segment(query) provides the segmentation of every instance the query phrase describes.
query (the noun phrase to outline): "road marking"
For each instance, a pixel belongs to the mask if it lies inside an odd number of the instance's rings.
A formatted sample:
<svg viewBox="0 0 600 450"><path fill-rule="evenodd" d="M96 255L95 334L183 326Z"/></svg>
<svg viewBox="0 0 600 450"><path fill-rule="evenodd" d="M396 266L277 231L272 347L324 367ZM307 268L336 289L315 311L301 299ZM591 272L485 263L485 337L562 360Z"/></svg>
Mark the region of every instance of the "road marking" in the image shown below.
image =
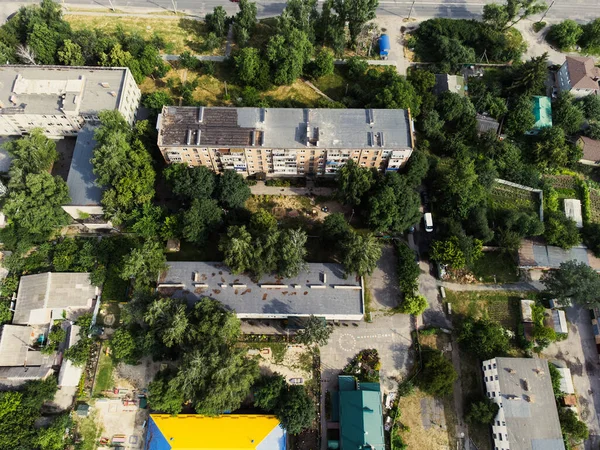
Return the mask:
<svg viewBox="0 0 600 450"><path fill-rule="evenodd" d="M393 334L376 334L372 335L368 335L360 336L356 336L356 339L367 339L371 338L388 337L393 337Z"/></svg>
<svg viewBox="0 0 600 450"><path fill-rule="evenodd" d="M339 338L339 345L342 350L347 351L353 351L356 347L356 341L355 337L349 334L342 334Z"/></svg>

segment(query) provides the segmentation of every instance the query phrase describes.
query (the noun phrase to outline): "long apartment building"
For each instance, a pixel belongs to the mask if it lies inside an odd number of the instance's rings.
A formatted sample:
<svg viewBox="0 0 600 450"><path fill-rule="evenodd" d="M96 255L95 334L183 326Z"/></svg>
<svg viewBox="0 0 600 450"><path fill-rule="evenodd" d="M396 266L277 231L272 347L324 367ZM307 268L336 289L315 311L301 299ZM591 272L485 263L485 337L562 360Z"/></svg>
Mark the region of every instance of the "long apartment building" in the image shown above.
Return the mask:
<svg viewBox="0 0 600 450"><path fill-rule="evenodd" d="M26 134L34 128L42 128L49 137L74 136L87 124L94 125L98 123L98 113L103 110L118 110L130 124L134 121L141 95L140 91L128 68L49 66L4 65L0 67L0 136L10 136Z"/></svg>
<svg viewBox="0 0 600 450"><path fill-rule="evenodd" d="M167 163L184 163L194 166L206 166L218 173L230 169L244 175L263 173L269 176L333 175L348 159L354 159L361 167L374 168L380 171L395 171L404 165L411 155L414 145L414 129L409 110L359 109L246 108L210 107L179 107L165 106L157 121L158 146Z"/></svg>

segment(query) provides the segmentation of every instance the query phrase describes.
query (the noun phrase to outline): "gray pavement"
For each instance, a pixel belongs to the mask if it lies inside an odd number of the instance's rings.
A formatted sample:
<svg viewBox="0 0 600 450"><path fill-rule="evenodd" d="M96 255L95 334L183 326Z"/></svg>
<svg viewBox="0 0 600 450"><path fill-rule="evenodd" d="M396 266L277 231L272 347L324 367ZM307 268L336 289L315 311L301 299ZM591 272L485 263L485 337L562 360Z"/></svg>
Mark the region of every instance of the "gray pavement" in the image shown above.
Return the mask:
<svg viewBox="0 0 600 450"><path fill-rule="evenodd" d="M585 444L585 450L597 449L600 443L600 362L592 329L590 313L588 309L578 306L565 308L569 325L569 334L566 340L554 343L543 352L543 356L557 362L560 365L568 367L571 371L581 419L585 421L589 428L590 438Z"/></svg>

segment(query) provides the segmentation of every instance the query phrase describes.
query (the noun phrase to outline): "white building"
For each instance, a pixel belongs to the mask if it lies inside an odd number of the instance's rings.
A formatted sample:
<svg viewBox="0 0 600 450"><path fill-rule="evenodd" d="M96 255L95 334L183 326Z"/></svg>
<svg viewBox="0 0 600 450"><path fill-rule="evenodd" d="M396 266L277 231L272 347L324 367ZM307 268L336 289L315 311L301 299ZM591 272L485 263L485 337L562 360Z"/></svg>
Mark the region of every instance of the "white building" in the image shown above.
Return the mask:
<svg viewBox="0 0 600 450"><path fill-rule="evenodd" d="M133 123L139 104L141 93L128 68L89 67L0 65L0 136L24 135L34 128L42 128L46 135L55 137L74 136L88 123L98 124L98 113L103 110L118 110L130 124Z"/></svg>
<svg viewBox="0 0 600 450"><path fill-rule="evenodd" d="M482 362L486 394L490 400L498 405L499 409L492 426L492 434L495 450L565 450L547 360L534 358L495 358Z"/></svg>
<svg viewBox="0 0 600 450"><path fill-rule="evenodd" d="M564 209L566 217L574 221L579 229L583 227L582 211L581 202L579 199L564 199Z"/></svg>

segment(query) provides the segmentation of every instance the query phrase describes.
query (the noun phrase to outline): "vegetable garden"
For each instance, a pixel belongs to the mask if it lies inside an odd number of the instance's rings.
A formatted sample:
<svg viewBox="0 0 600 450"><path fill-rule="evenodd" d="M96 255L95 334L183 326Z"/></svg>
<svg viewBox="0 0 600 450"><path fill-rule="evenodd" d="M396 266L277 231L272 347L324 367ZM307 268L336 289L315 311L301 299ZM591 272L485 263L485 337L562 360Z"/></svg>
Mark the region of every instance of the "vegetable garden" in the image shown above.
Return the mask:
<svg viewBox="0 0 600 450"><path fill-rule="evenodd" d="M537 193L511 186L498 183L495 183L489 197L489 207L493 210L511 210L526 211L535 213L539 213L539 197Z"/></svg>

